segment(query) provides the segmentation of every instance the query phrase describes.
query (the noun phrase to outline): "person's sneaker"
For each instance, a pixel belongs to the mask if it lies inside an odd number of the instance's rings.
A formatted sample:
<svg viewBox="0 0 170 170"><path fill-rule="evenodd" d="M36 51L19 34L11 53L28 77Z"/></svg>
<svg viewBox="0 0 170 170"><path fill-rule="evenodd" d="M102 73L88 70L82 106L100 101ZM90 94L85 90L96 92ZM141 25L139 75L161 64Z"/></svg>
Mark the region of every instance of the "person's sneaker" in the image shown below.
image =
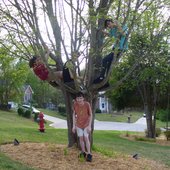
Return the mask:
<svg viewBox="0 0 170 170"><path fill-rule="evenodd" d="M85 152L81 152L79 156L81 158L86 158L86 153Z"/></svg>
<svg viewBox="0 0 170 170"><path fill-rule="evenodd" d="M14 145L19 145L19 141L16 139L14 139L14 143L13 141Z"/></svg>
<svg viewBox="0 0 170 170"><path fill-rule="evenodd" d="M86 161L91 162L92 160L92 155L91 154L87 154L87 156Z"/></svg>

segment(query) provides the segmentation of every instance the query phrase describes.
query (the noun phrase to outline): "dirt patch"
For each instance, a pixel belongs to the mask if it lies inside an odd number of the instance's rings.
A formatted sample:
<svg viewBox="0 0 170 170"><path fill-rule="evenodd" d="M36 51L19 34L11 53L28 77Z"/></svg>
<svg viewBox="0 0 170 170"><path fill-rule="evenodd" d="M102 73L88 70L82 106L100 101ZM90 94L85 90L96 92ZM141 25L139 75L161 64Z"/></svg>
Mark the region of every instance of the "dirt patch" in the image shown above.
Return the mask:
<svg viewBox="0 0 170 170"><path fill-rule="evenodd" d="M93 161L91 162L87 162L84 160L78 158L79 152L76 148L67 148L66 146L62 145L43 143L20 143L20 145L16 146L12 144L1 145L0 148L1 152L2 152L9 156L11 159L16 160L31 167L40 169L45 170L81 170L79 169L87 170L85 169L92 170L106 170L104 169L113 170L140 170L147 170L155 170L155 166L158 169L164 170L168 170L169 168L155 161L153 161L141 158L136 160L130 156L120 156L120 155L113 158L110 158L103 155L99 153L93 152Z"/></svg>

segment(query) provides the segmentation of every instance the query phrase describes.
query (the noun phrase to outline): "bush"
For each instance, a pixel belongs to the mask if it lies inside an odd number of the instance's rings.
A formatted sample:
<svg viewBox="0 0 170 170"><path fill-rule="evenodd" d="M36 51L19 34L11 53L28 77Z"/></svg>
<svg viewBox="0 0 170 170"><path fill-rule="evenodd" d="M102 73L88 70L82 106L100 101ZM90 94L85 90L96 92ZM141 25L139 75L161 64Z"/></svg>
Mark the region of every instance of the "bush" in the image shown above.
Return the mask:
<svg viewBox="0 0 170 170"><path fill-rule="evenodd" d="M19 116L23 116L24 114L24 109L22 108L18 108L18 110L17 111Z"/></svg>
<svg viewBox="0 0 170 170"><path fill-rule="evenodd" d="M164 133L168 141L170 138L170 131L165 131Z"/></svg>
<svg viewBox="0 0 170 170"><path fill-rule="evenodd" d="M23 116L27 118L31 118L31 111L30 110L26 110Z"/></svg>
<svg viewBox="0 0 170 170"><path fill-rule="evenodd" d="M95 112L96 113L102 113L100 109L98 107Z"/></svg>
<svg viewBox="0 0 170 170"><path fill-rule="evenodd" d="M39 113L34 113L34 121L37 122L39 122L37 120Z"/></svg>
<svg viewBox="0 0 170 170"><path fill-rule="evenodd" d="M170 113L169 113L170 112L170 110L164 110L162 109L157 111L157 113L156 113L157 116L156 115L157 119L161 120L161 121L167 121L167 117L168 117L168 122L170 120ZM169 114L169 115L168 115Z"/></svg>
<svg viewBox="0 0 170 170"><path fill-rule="evenodd" d="M155 131L156 138L157 137L159 137L161 133L161 129L160 128L156 128Z"/></svg>
<svg viewBox="0 0 170 170"><path fill-rule="evenodd" d="M9 104L0 104L0 109L3 110L7 110L7 111L11 109L11 105Z"/></svg>
<svg viewBox="0 0 170 170"><path fill-rule="evenodd" d="M58 109L59 113L66 113L66 109L65 105L58 105Z"/></svg>

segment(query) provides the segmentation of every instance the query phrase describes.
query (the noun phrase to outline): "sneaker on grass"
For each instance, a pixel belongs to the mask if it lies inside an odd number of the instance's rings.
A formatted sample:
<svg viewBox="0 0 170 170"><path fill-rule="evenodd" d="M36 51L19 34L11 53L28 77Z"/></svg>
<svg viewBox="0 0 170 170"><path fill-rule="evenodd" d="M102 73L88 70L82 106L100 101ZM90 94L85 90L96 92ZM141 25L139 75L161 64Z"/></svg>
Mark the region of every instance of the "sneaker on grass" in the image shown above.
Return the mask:
<svg viewBox="0 0 170 170"><path fill-rule="evenodd" d="M91 162L92 160L92 155L91 154L87 154L86 162L87 160L87 162Z"/></svg>

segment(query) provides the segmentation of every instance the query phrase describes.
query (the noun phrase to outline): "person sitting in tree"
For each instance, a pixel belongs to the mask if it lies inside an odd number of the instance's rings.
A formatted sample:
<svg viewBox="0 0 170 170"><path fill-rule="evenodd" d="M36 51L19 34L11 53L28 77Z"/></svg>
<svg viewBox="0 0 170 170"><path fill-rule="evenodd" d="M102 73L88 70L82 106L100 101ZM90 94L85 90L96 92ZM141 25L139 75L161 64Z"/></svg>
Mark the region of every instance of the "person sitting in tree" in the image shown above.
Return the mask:
<svg viewBox="0 0 170 170"><path fill-rule="evenodd" d="M51 70L48 68L47 67L42 60L40 56L36 55L35 55L30 59L29 64L30 68L32 68L36 76L37 75L41 80L50 82L53 81L57 80L55 81L57 81L61 79L62 79L62 71Z"/></svg>
<svg viewBox="0 0 170 170"><path fill-rule="evenodd" d="M78 78L76 79L80 80L81 79L80 77L76 75L75 67L74 63L75 61L75 57L71 57L74 58L70 60L65 63L62 71L57 71L53 69L49 69L44 63L40 56L36 55L35 55L30 59L29 64L30 68L32 68L34 72L41 80L51 82L58 81L62 80L65 83L70 83L74 84L74 79ZM49 51L45 55L46 60L48 60ZM81 54L77 53L77 56Z"/></svg>
<svg viewBox="0 0 170 170"><path fill-rule="evenodd" d="M99 77L94 80L94 84L100 83L106 77L108 73L113 60L114 56L119 56L121 52L125 52L123 51L127 50L128 46L126 38L127 34L127 30L128 30L127 26L120 26L120 25L117 20L113 21L112 19L106 19L105 21L105 25L104 25L106 29L109 29L109 32L103 31L102 32L106 35L110 37L114 37L115 39L115 43L113 45L112 49L113 51L102 59L102 68ZM109 85L108 81L104 86L108 87Z"/></svg>
<svg viewBox="0 0 170 170"><path fill-rule="evenodd" d="M72 131L74 134L77 130L77 135L78 135L81 148L80 158L81 157L86 158L86 161L92 162L92 157L90 149L89 133L91 132L92 116L92 112L91 108L90 103L84 100L84 96L83 93L80 92L76 94L76 98L73 104L73 126ZM87 152L85 151L87 150ZM85 149L86 147L86 150Z"/></svg>

